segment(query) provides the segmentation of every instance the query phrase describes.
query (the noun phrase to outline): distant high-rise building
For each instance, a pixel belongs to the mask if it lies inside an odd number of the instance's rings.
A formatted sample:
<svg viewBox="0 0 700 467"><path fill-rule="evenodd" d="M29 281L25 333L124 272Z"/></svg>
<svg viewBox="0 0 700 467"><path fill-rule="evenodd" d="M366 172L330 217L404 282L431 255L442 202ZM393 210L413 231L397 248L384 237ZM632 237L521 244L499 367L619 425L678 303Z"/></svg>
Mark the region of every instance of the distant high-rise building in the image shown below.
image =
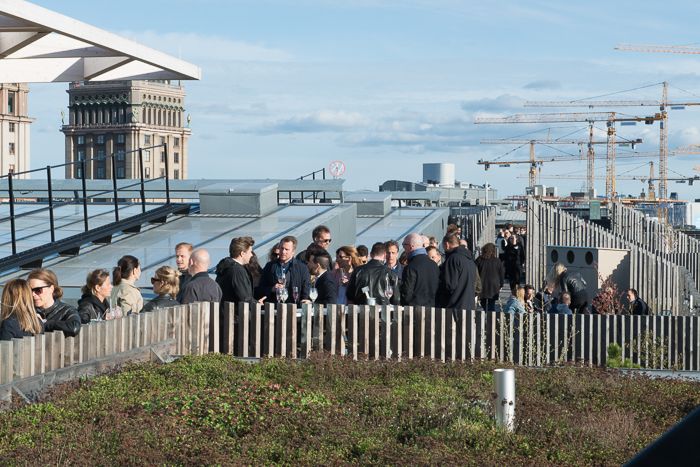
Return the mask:
<svg viewBox="0 0 700 467"><path fill-rule="evenodd" d="M34 119L28 118L28 98L29 88L26 83L6 83L0 85L0 175L25 171L30 169L30 125Z"/></svg>
<svg viewBox="0 0 700 467"><path fill-rule="evenodd" d="M61 127L65 137L65 163L86 160L86 179L112 179L111 153L116 156L116 178L140 178L138 149L143 148L144 178L157 178L165 175L166 165L166 153L163 147L152 147L166 143L170 179L185 179L187 175L187 142L192 131L185 126L184 109L184 87L165 81L109 81L105 82L76 82L69 85L69 122ZM81 164L66 165L65 178L81 178Z"/></svg>

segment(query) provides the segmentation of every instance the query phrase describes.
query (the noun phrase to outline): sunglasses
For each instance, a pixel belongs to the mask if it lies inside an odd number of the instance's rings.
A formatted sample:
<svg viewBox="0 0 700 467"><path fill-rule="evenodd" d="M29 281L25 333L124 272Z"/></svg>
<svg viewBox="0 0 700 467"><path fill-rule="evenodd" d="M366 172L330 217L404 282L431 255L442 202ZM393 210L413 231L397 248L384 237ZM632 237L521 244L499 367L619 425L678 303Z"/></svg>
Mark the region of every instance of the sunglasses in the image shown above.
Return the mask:
<svg viewBox="0 0 700 467"><path fill-rule="evenodd" d="M326 243L330 244L332 241L332 239L328 238L330 239L319 239L318 241L321 243Z"/></svg>
<svg viewBox="0 0 700 467"><path fill-rule="evenodd" d="M151 278L150 280L153 285L157 283L161 283L164 282L160 279L156 278Z"/></svg>
<svg viewBox="0 0 700 467"><path fill-rule="evenodd" d="M44 291L42 290L51 286L49 285L45 285L43 286L35 287L31 289L32 293L39 295Z"/></svg>

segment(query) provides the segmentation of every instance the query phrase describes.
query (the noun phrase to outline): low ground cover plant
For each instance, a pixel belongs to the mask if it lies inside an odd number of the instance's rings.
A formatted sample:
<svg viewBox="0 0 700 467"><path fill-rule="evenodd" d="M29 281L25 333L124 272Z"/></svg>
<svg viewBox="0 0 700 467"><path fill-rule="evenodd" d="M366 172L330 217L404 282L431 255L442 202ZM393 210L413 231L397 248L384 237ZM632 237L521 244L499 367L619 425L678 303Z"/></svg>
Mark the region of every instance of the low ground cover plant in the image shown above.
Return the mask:
<svg viewBox="0 0 700 467"><path fill-rule="evenodd" d="M258 364L242 363L224 355L188 357L167 365L135 365L110 375L80 381L53 390L41 402L0 413L0 465L49 464L113 465L154 464L330 464L353 463L369 464L568 465L620 465L700 404L700 385L696 383L627 376L614 370L568 367L541 369L516 368L516 432L508 435L497 428L492 421L493 364L442 363L429 361L393 362L360 362L318 355L306 361L265 360Z"/></svg>

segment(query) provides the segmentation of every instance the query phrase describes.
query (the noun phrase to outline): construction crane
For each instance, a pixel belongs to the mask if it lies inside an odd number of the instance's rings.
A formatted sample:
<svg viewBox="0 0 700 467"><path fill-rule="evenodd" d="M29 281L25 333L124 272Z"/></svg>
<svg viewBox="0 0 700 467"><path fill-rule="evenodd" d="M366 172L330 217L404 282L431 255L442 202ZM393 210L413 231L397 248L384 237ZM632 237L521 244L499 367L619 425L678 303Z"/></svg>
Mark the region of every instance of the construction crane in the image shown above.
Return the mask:
<svg viewBox="0 0 700 467"><path fill-rule="evenodd" d="M659 151L659 196L662 200L667 198L668 157L668 108L674 109L700 105L699 101L681 101L671 102L668 98L668 82L665 81L661 83L662 87L662 96L661 100L587 100L583 99L568 101L529 101L524 104L527 107L586 107L590 108L597 107L652 106L659 108L660 122Z"/></svg>
<svg viewBox="0 0 700 467"><path fill-rule="evenodd" d="M556 144L579 145L580 152L583 145L588 145L589 151L588 159L589 163L589 173L591 176L591 182L588 188L590 196L593 194L594 166L591 162L595 159L592 145L607 144L607 141L594 141L593 138L592 128L591 128L589 141L578 140L551 139L542 140L532 139L528 140L520 139L486 139L481 141L481 144L514 144L521 145L530 144L530 153L529 186L532 187L537 184L538 173L537 168L541 168L541 163L536 164L535 157L535 144L552 145ZM635 145L643 142L640 138L633 141L620 141L615 144L622 145L630 145L634 149ZM551 163L551 160L546 161Z"/></svg>
<svg viewBox="0 0 700 467"><path fill-rule="evenodd" d="M652 125L655 121L662 120L662 115L658 113L651 116L642 117L636 116L620 116L615 112L590 112L586 113L562 113L528 114L518 114L505 117L478 117L474 120L476 124L536 123L589 122L591 136L593 122L605 121L607 129L606 187L606 197L611 200L616 196L615 175L616 135L615 122L642 122ZM592 181L593 173L591 169L594 159L591 146L589 152L589 177L588 181L589 189L592 189Z"/></svg>

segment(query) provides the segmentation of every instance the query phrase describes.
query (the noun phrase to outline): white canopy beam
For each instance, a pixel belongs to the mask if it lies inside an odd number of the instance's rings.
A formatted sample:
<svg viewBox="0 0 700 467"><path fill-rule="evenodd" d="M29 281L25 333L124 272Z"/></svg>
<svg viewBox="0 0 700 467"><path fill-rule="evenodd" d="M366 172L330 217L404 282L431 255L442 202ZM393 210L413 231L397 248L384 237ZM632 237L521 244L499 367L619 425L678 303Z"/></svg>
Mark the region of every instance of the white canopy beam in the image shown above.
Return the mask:
<svg viewBox="0 0 700 467"><path fill-rule="evenodd" d="M44 82L147 79L196 80L201 78L201 70L197 66L111 33L25 1L17 0L0 0L0 82Z"/></svg>

